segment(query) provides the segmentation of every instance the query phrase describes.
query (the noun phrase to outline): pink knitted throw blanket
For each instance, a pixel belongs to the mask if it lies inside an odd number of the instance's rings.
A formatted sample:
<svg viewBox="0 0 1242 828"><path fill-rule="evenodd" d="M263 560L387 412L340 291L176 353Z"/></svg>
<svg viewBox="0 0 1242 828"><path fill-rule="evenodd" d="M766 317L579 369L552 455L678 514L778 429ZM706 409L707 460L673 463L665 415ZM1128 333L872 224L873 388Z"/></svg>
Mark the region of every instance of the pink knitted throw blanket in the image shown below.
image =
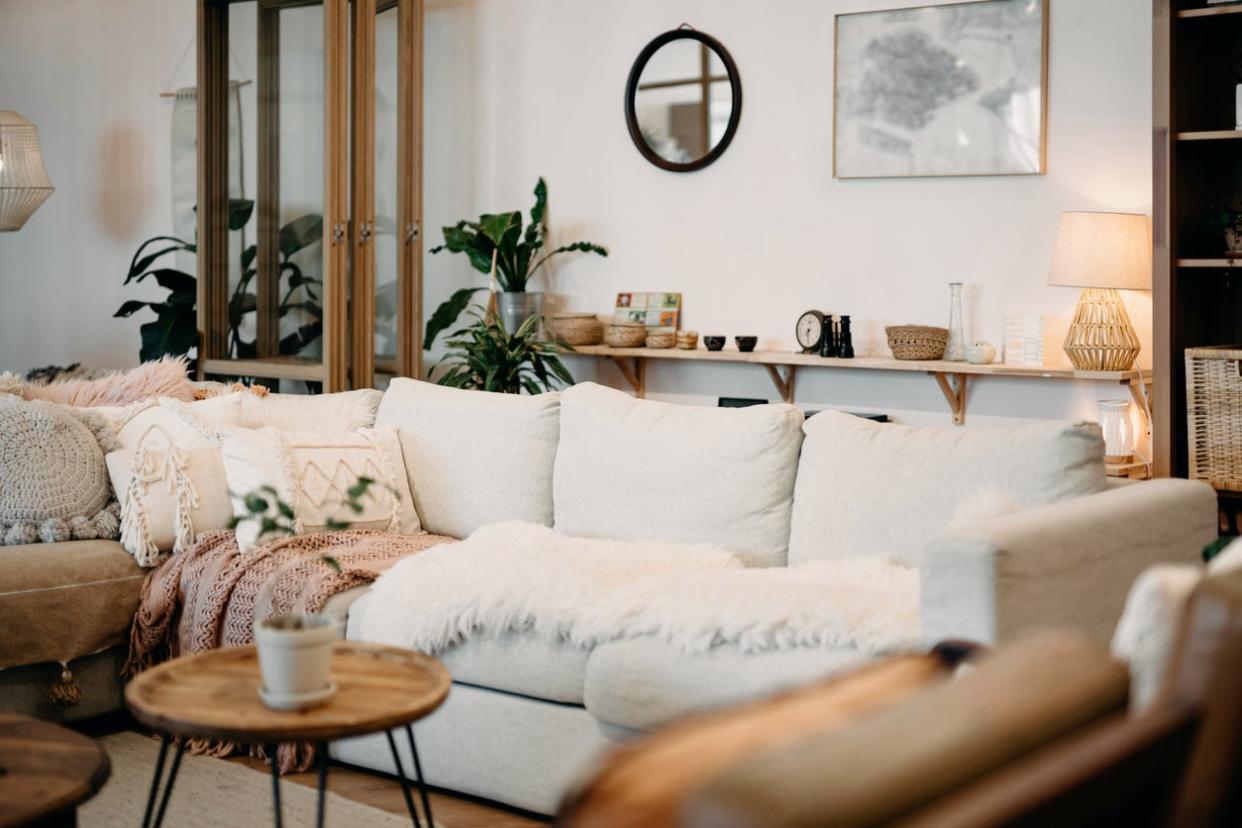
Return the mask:
<svg viewBox="0 0 1242 828"><path fill-rule="evenodd" d="M359 585L369 583L402 558L454 539L430 534L407 536L367 530L296 536L275 541L249 553L241 554L232 531L217 530L203 533L191 549L169 557L147 575L131 630L129 655L123 672L128 678L171 658L221 647L252 643L254 622L277 614L319 612L333 595ZM305 770L313 759L309 745L288 745L279 747L281 771ZM227 756L244 749L233 744L190 739L189 748L193 753ZM324 560L325 555L339 563L339 571Z"/></svg>

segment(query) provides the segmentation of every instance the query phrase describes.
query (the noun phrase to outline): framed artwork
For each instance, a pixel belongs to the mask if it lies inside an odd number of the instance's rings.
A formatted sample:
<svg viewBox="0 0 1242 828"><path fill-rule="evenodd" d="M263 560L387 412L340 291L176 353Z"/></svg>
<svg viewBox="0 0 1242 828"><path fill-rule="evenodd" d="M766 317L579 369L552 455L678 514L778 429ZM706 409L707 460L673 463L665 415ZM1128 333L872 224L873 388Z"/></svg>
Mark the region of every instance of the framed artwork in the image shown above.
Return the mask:
<svg viewBox="0 0 1242 828"><path fill-rule="evenodd" d="M1046 168L1048 0L981 0L954 4L838 15L835 19L834 178L854 178L1043 174Z"/></svg>
<svg viewBox="0 0 1242 828"><path fill-rule="evenodd" d="M646 293L618 293L615 306L613 322L639 322L652 329L662 329L676 330L679 326L682 294L666 292L650 292Z"/></svg>

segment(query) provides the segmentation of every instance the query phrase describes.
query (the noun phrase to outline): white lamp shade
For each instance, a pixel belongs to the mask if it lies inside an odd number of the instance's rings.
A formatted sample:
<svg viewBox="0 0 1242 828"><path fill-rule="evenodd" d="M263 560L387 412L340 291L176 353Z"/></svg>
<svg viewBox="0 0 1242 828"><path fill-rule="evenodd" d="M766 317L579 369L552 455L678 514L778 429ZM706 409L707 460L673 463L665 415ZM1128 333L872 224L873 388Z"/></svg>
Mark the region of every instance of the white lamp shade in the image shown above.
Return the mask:
<svg viewBox="0 0 1242 828"><path fill-rule="evenodd" d="M1098 212L1063 212L1061 218L1048 285L1091 288L1146 290L1151 288L1152 260L1151 229L1149 217L1141 214Z"/></svg>
<svg viewBox="0 0 1242 828"><path fill-rule="evenodd" d="M20 229L31 215L54 191L47 174L40 149L36 127L14 111L0 111L0 231L14 231Z"/></svg>

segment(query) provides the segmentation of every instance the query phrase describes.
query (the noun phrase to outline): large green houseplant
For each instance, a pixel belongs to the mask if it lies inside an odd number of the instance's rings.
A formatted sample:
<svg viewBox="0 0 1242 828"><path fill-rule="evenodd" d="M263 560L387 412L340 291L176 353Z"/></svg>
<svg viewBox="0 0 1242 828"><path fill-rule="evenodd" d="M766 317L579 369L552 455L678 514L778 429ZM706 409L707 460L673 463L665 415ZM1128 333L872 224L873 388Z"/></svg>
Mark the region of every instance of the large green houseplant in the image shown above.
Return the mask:
<svg viewBox="0 0 1242 828"><path fill-rule="evenodd" d="M155 311L156 319L140 325L140 361L156 360L164 355L186 355L197 346L197 279L189 273L159 264L162 257L178 251L196 252L196 244L173 236L156 236L142 243L133 256L124 284L140 284L149 277L170 293L161 301L127 300L113 316L124 319L145 308ZM279 341L279 353L284 355L298 354L322 334L322 309L314 287L322 281L306 276L293 259L294 255L320 241L322 234L322 217L317 214L306 214L281 227L279 233L279 276L284 282L278 313L281 318L294 311L303 311L307 321ZM230 295L228 309L228 339L230 356L241 359L257 357L256 341L243 339L241 328L245 316L257 310L257 298L251 287L256 275L257 246L251 243L240 254L241 277ZM228 219L230 231L240 230L249 222L254 206L253 200L230 199Z"/></svg>
<svg viewBox="0 0 1242 828"><path fill-rule="evenodd" d="M578 241L541 253L546 241L548 187L541 176L534 190L536 201L530 212L530 222L524 226L521 210L482 215L475 221L463 220L442 229L445 242L429 251L434 254L444 251L466 255L475 270L494 277L501 291L497 295L497 307L501 321L507 331L518 331L529 317L542 314L543 293L527 290L532 278L552 257L565 253L584 252L607 256L606 248L590 242ZM462 312L476 289L467 288L457 292L433 315L432 322L456 309L441 327L428 326L427 343Z"/></svg>

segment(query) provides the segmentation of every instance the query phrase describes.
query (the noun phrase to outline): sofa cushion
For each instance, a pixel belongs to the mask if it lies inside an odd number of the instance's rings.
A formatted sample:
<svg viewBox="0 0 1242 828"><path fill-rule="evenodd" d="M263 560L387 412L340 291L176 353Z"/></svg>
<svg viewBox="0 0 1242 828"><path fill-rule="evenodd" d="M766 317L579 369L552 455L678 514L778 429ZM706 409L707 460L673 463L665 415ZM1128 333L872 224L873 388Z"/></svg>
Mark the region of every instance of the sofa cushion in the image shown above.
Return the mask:
<svg viewBox="0 0 1242 828"><path fill-rule="evenodd" d="M244 496L267 485L276 489L282 501L292 508L295 517L294 527L299 534L332 531L332 521L348 521L352 529L371 529L406 534L419 533L420 525L407 484L396 429L389 427L363 429L355 433L299 431L284 431L269 427L258 429L226 429L222 447L223 463L236 516L250 517L244 503ZM243 552L250 551L268 540L255 519L244 520L236 527L237 543ZM361 507L356 513L344 508L348 489L365 476L375 483L356 503ZM268 516L277 516L277 505L268 498Z"/></svg>
<svg viewBox="0 0 1242 828"><path fill-rule="evenodd" d="M623 540L703 543L723 546L749 565L772 566L785 564L794 483L801 441L802 412L790 405L768 405L739 409L719 409L640 400L590 382L572 387L562 394L561 433L553 483L556 529L572 535Z"/></svg>
<svg viewBox="0 0 1242 828"><path fill-rule="evenodd" d="M100 540L0 547L0 668L51 661L67 661L127 641L131 622L137 608L145 573L118 542Z"/></svg>
<svg viewBox="0 0 1242 828"><path fill-rule="evenodd" d="M408 480L423 527L429 532L463 538L482 526L512 519L552 525L552 472L559 432L559 395L555 393L527 396L448 388L405 378L394 378L385 393L376 417L376 425L398 427Z"/></svg>
<svg viewBox="0 0 1242 828"><path fill-rule="evenodd" d="M967 499L997 495L1021 508L1047 504L1100 491L1106 487L1102 437L1098 425L1087 423L1049 422L1011 428L941 429L877 423L835 411L825 411L807 420L795 491L788 563L879 554L916 567L921 563L924 548L949 525L958 509Z"/></svg>
<svg viewBox="0 0 1242 828"><path fill-rule="evenodd" d="M315 395L273 393L262 395L251 393L239 393L240 423L242 427L255 429L269 427L292 431L319 431L352 432L373 426L378 406L383 393L375 389L357 390Z"/></svg>
<svg viewBox="0 0 1242 828"><path fill-rule="evenodd" d="M529 633L507 633L496 636L477 636L438 654L437 658L449 669L454 681L555 702L582 704L584 678L590 650L565 641L552 641Z"/></svg>
<svg viewBox="0 0 1242 828"><path fill-rule="evenodd" d="M589 712L606 723L644 731L686 714L763 696L769 693L829 676L870 660L867 656L854 649L800 648L746 654L733 645L719 646L705 653L688 654L676 646L658 638L637 638L605 643L593 649L587 663L584 687L584 703Z"/></svg>

